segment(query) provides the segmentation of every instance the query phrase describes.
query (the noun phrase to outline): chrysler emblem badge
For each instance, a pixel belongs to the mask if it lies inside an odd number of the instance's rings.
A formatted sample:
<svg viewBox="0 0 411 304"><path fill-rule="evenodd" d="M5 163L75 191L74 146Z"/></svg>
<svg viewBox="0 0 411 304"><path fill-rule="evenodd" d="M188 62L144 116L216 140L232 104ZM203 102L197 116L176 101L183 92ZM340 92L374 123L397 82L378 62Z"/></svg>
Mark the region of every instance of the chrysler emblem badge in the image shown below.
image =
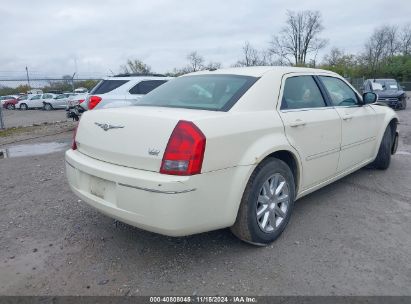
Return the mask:
<svg viewBox="0 0 411 304"><path fill-rule="evenodd" d="M115 129L124 128L124 126L118 125L113 125L109 123L101 123L95 122L95 125L99 126L101 128L105 131L107 131L111 129Z"/></svg>
<svg viewBox="0 0 411 304"><path fill-rule="evenodd" d="M160 152L160 150L154 149L149 149L148 151L149 155L158 156Z"/></svg>

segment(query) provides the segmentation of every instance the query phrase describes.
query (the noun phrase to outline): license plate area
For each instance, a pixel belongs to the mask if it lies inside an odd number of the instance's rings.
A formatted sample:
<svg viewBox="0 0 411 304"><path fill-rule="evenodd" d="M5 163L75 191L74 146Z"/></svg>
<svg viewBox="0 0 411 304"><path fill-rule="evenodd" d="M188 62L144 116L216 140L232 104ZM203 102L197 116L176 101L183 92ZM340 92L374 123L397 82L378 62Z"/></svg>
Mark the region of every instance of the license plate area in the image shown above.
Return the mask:
<svg viewBox="0 0 411 304"><path fill-rule="evenodd" d="M92 176L90 174L89 185L89 190L91 194L96 196L102 199L107 200L111 197L114 191L115 187L115 183L98 177Z"/></svg>

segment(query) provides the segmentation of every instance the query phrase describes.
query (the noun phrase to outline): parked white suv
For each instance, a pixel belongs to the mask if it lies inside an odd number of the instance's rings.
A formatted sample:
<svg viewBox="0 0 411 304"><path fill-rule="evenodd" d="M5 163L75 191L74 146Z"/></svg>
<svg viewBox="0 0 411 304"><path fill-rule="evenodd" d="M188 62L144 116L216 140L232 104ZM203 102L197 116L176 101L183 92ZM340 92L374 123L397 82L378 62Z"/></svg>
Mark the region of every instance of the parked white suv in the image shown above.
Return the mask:
<svg viewBox="0 0 411 304"><path fill-rule="evenodd" d="M380 169L387 169L398 142L397 114L388 107L374 103L378 98L372 91L361 95L343 78L332 72L315 69L287 67L250 67L206 71L185 75L170 81L148 94L132 107L86 112L80 121L71 149L66 152L66 172L71 189L85 202L108 215L140 228L171 236L183 236L228 227L243 241L263 245L274 241L283 231L289 220L296 200L367 165Z"/></svg>
<svg viewBox="0 0 411 304"><path fill-rule="evenodd" d="M101 81L93 88L86 99L86 103L88 110L116 107L121 107L133 104L143 96L164 83L171 79L171 77L166 77L162 75L152 75L124 74L116 76L109 77Z"/></svg>

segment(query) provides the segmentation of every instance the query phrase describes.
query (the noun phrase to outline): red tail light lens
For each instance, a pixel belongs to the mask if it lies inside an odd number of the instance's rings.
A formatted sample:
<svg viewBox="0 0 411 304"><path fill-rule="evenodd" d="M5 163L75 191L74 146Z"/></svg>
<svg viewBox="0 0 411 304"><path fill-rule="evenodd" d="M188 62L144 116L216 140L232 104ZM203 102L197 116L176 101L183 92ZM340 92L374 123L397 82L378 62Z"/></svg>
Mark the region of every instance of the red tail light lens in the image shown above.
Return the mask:
<svg viewBox="0 0 411 304"><path fill-rule="evenodd" d="M206 143L206 138L199 128L194 123L187 121L179 121L173 131L167 145L163 158L160 170L160 173L172 175L193 175L201 173L202 163L203 161Z"/></svg>
<svg viewBox="0 0 411 304"><path fill-rule="evenodd" d="M76 138L77 130L78 127L76 126L73 132L73 135L71 149L73 150L77 150Z"/></svg>
<svg viewBox="0 0 411 304"><path fill-rule="evenodd" d="M101 97L97 96L90 96L89 100L88 105L89 110L91 110L97 106L98 104L102 99Z"/></svg>
<svg viewBox="0 0 411 304"><path fill-rule="evenodd" d="M86 100L82 99L77 101L79 101L79 105L80 104L84 102Z"/></svg>

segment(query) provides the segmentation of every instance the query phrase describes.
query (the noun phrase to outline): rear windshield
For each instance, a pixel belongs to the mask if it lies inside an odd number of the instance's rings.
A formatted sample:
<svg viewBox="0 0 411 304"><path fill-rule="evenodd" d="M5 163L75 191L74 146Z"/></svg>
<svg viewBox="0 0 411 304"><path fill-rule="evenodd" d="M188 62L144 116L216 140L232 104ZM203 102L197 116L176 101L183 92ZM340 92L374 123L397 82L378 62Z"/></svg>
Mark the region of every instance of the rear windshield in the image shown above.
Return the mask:
<svg viewBox="0 0 411 304"><path fill-rule="evenodd" d="M128 80L102 80L101 82L94 87L90 93L93 94L104 94L110 92L124 84L128 82Z"/></svg>
<svg viewBox="0 0 411 304"><path fill-rule="evenodd" d="M147 81L142 81L137 84L132 88L129 91L130 94L146 94L150 92L159 86L168 81L166 80L145 80Z"/></svg>
<svg viewBox="0 0 411 304"><path fill-rule="evenodd" d="M160 86L155 90L144 96L135 106L149 106L170 107L222 111L228 111L238 100L255 82L258 78L248 76L228 75L196 75L194 76L186 76L177 78L166 83Z"/></svg>

